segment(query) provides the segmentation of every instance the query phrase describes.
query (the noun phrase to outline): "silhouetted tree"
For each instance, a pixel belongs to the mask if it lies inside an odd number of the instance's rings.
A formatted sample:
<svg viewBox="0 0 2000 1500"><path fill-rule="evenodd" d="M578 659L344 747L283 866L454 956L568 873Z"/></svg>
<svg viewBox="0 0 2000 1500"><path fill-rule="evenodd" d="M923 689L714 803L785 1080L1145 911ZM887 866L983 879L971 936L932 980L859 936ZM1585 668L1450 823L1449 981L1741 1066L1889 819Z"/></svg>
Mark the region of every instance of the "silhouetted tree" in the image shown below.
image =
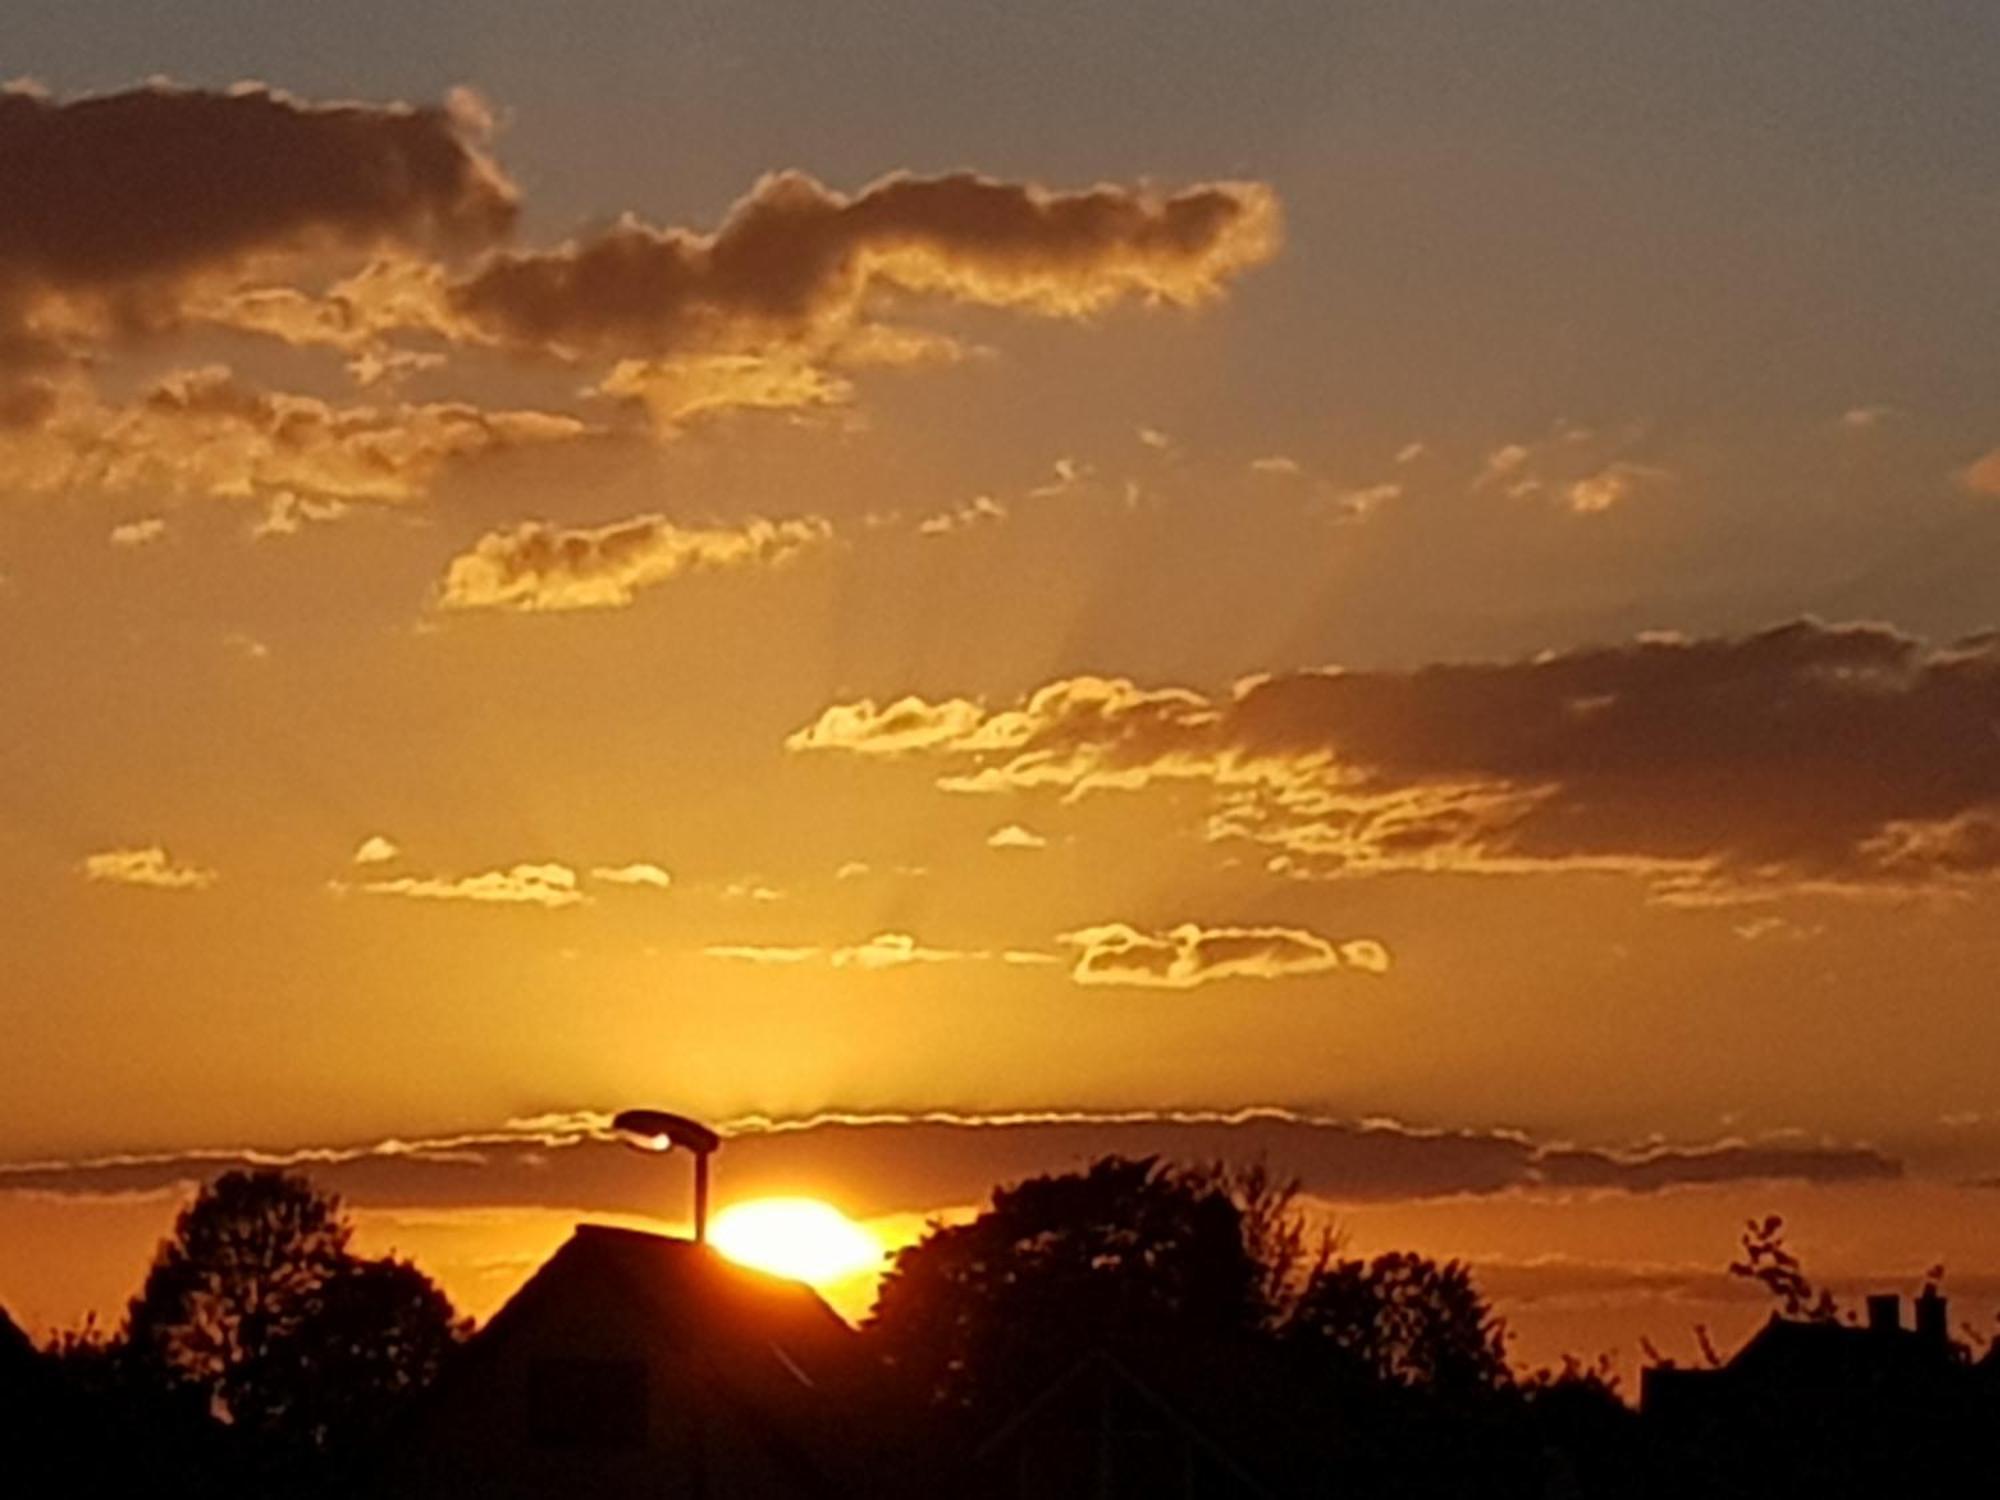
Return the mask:
<svg viewBox="0 0 2000 1500"><path fill-rule="evenodd" d="M1186 1171L1183 1179L1191 1186L1206 1187L1224 1194L1237 1210L1244 1249L1256 1269L1256 1294L1261 1318L1274 1331L1291 1316L1307 1286L1331 1264L1342 1240L1332 1225L1313 1226L1298 1204L1303 1184L1296 1178L1285 1179L1275 1176L1262 1158L1242 1166L1216 1162Z"/></svg>
<svg viewBox="0 0 2000 1500"><path fill-rule="evenodd" d="M1364 1380L1443 1396L1460 1397L1497 1391L1510 1383L1502 1325L1476 1287L1469 1268L1459 1261L1438 1262L1410 1252L1391 1252L1367 1262L1350 1258L1323 1266L1312 1276L1284 1325L1283 1337L1294 1349L1326 1359L1336 1372Z"/></svg>
<svg viewBox="0 0 2000 1500"><path fill-rule="evenodd" d="M1773 1214L1761 1220L1749 1220L1740 1241L1743 1251L1742 1258L1729 1264L1729 1274L1761 1283L1779 1302L1785 1316L1820 1322L1834 1322L1840 1314L1832 1292L1814 1288L1797 1257L1784 1246L1783 1217Z"/></svg>
<svg viewBox="0 0 2000 1500"><path fill-rule="evenodd" d="M345 1449L376 1431L399 1400L428 1384L465 1328L441 1292L408 1262L359 1258L350 1248L351 1230L336 1196L316 1189L302 1176L275 1170L231 1171L207 1185L181 1214L131 1306L119 1345L132 1379L198 1400L208 1413L269 1452L310 1455Z"/></svg>
<svg viewBox="0 0 2000 1500"><path fill-rule="evenodd" d="M932 1405L988 1417L1003 1415L1089 1351L1104 1350L1151 1371L1215 1361L1253 1340L1263 1321L1260 1268L1246 1248L1240 1211L1213 1173L1178 1171L1156 1160L1107 1157L1074 1174L1037 1177L995 1191L990 1207L968 1224L932 1227L918 1243L898 1253L864 1329L880 1356Z"/></svg>

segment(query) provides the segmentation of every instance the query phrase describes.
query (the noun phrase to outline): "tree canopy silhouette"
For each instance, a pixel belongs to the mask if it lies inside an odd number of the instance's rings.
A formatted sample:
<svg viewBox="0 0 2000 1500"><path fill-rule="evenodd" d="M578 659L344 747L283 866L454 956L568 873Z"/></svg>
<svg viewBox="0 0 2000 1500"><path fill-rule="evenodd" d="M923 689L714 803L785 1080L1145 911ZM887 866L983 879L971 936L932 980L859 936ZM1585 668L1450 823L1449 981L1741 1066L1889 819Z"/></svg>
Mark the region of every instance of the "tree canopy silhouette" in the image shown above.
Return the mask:
<svg viewBox="0 0 2000 1500"><path fill-rule="evenodd" d="M968 1224L933 1226L922 1240L898 1253L865 1328L881 1356L933 1405L992 1414L1005 1411L1087 1352L1100 1349L1146 1365L1204 1359L1250 1340L1263 1324L1260 1269L1246 1247L1239 1210L1214 1176L1171 1168L1156 1160L1113 1157L1071 1174L1038 1177L995 1190L990 1207Z"/></svg>
<svg viewBox="0 0 2000 1500"><path fill-rule="evenodd" d="M995 1191L989 1207L969 1223L936 1227L897 1255L864 1329L880 1354L930 1405L988 1420L1004 1417L1086 1353L1104 1351L1153 1376L1183 1375L1194 1388L1241 1376L1240 1386L1279 1384L1293 1390L1364 1386L1382 1393L1457 1399L1498 1391L1511 1384L1501 1327L1464 1265L1402 1252L1365 1261L1335 1258L1336 1239L1313 1229L1296 1204L1297 1187L1259 1168L1175 1167L1156 1160L1106 1157L1077 1172L1032 1178Z"/></svg>
<svg viewBox="0 0 2000 1500"><path fill-rule="evenodd" d="M1315 1269L1285 1321L1282 1335L1290 1346L1327 1362L1329 1373L1456 1398L1501 1390L1511 1382L1502 1325L1475 1286L1469 1267L1458 1261L1438 1262L1412 1252L1391 1252L1367 1261L1347 1258Z"/></svg>
<svg viewBox="0 0 2000 1500"><path fill-rule="evenodd" d="M360 1258L350 1247L351 1229L338 1200L295 1173L262 1170L229 1172L206 1186L178 1218L172 1236L162 1243L123 1329L123 1352L134 1377L185 1395L245 1436L285 1450L313 1453L344 1449L368 1437L405 1396L429 1383L466 1329L442 1292L408 1261Z"/></svg>

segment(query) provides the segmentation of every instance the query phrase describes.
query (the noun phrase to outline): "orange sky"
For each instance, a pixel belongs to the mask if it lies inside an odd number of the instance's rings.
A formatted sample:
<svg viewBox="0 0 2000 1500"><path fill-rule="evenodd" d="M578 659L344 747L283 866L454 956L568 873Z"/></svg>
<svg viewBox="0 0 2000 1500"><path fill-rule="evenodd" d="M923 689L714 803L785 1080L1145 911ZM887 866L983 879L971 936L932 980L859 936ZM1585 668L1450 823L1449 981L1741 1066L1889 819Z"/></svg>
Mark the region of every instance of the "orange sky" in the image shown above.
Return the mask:
<svg viewBox="0 0 2000 1500"><path fill-rule="evenodd" d="M1718 1276L1747 1214L1787 1211L1801 1252L1844 1285L1911 1285L1941 1259L1969 1317L1991 1315L2000 1139L1991 976L2000 957L2000 438L1991 23L1981 8L1558 6L1530 15L1358 5L1024 7L973 26L904 0L829 19L782 4L594 7L562 38L502 0L408 14L343 0L300 29L240 0L195 0L168 18L108 5L14 6L1 22L0 162L0 1202L0 1302L41 1327L116 1309L189 1182L251 1156L302 1162L483 1311L579 1216L675 1214L672 1183L599 1142L604 1111L659 1103L724 1125L726 1193L813 1192L900 1238L1007 1178L1116 1150L1271 1159L1367 1249L1404 1244L1479 1260L1534 1359L1755 1316Z"/></svg>

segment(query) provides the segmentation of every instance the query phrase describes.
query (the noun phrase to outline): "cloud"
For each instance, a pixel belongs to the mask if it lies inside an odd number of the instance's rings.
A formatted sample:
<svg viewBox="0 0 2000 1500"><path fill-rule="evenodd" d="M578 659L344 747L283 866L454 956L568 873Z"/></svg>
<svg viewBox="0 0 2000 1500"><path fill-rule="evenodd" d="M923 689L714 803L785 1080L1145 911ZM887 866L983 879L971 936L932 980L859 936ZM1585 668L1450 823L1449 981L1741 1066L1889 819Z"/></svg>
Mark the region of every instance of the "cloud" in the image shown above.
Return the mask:
<svg viewBox="0 0 2000 1500"><path fill-rule="evenodd" d="M469 94L444 107L311 103L250 83L219 92L154 84L113 94L61 100L17 86L0 90L0 159L7 163L9 211L0 220L0 336L60 346L81 333L98 337L176 324L187 298L206 282L240 278L284 260L407 249L446 251L488 246L509 230L515 215L515 191L484 152L481 110Z"/></svg>
<svg viewBox="0 0 2000 1500"><path fill-rule="evenodd" d="M908 933L884 931L859 944L833 950L829 961L836 967L856 967L869 970L987 958L987 953L948 950L925 947Z"/></svg>
<svg viewBox="0 0 2000 1500"><path fill-rule="evenodd" d="M794 170L762 176L712 230L653 225L631 216L557 246L509 248L519 195L488 151L493 117L478 96L458 90L441 105L313 103L252 83L217 91L156 84L97 97L56 99L25 85L0 89L0 148L15 208L0 225L0 429L31 429L58 403L69 443L131 415L62 399L59 387L144 337L221 327L340 356L363 386L438 369L467 349L539 356L547 369L585 365L584 393L641 410L661 434L731 411L804 412L850 404L856 372L958 361L987 352L901 318L936 305L976 306L1081 321L1122 305L1193 307L1218 297L1236 276L1274 256L1281 240L1278 199L1263 183L1205 182L1177 190L1111 183L1068 192L965 173L928 177L894 173L847 194ZM90 482L91 462L61 459L62 442L25 451L0 454L0 481L27 470L51 485ZM286 534L314 515L299 506L277 509L262 535ZM297 485L297 495L326 501L358 498L347 488ZM124 456L172 453L154 435Z"/></svg>
<svg viewBox="0 0 2000 1500"><path fill-rule="evenodd" d="M165 519L158 517L146 517L115 525L109 533L109 541L114 546L128 549L142 547L159 540L165 536L168 528Z"/></svg>
<svg viewBox="0 0 2000 1500"><path fill-rule="evenodd" d="M1995 448L1969 465L1960 473L1960 480L1964 487L1974 493L1989 496L2000 496L2000 448Z"/></svg>
<svg viewBox="0 0 2000 1500"><path fill-rule="evenodd" d="M736 527L685 528L656 514L595 528L565 529L546 522L526 521L511 530L490 533L450 562L438 602L447 610L494 609L549 611L621 607L631 604L639 591L692 571L782 563L831 539L832 527L821 517L806 517L775 521L754 518Z"/></svg>
<svg viewBox="0 0 2000 1500"><path fill-rule="evenodd" d="M1303 467L1296 459L1282 455L1268 455L1251 460L1248 466L1251 472L1264 475L1293 478L1301 477L1304 473Z"/></svg>
<svg viewBox="0 0 2000 1500"><path fill-rule="evenodd" d="M384 835L376 834L364 839L354 852L352 862L357 865L365 866L392 862L400 857L401 851L398 845Z"/></svg>
<svg viewBox="0 0 2000 1500"><path fill-rule="evenodd" d="M984 523L997 523L1005 520L1009 513L1005 505L989 496L980 495L960 506L925 517L919 521L917 528L920 535L929 536L945 535Z"/></svg>
<svg viewBox="0 0 2000 1500"><path fill-rule="evenodd" d="M628 219L589 239L550 250L500 253L449 289L450 309L471 337L574 356L637 358L788 348L832 352L865 327L884 296L931 298L1079 318L1126 300L1191 305L1214 297L1230 277L1272 256L1278 245L1276 198L1261 184L1213 182L1166 196L1148 189L1106 186L1068 194L966 174L931 178L891 175L848 197L797 171L763 177L710 235Z"/></svg>
<svg viewBox="0 0 2000 1500"><path fill-rule="evenodd" d="M659 865L647 862L634 862L619 866L597 866L590 871L593 880L615 885L665 890L672 885L671 874Z"/></svg>
<svg viewBox="0 0 2000 1500"><path fill-rule="evenodd" d="M262 500L268 506L259 534L294 532L303 519L328 519L349 502L400 503L420 498L445 465L488 452L576 439L590 430L575 418L533 411L487 411L460 403L340 406L314 397L254 390L220 366L171 373L131 403L111 406L77 381L51 388L50 408L36 424L0 428L0 485L35 494L78 490Z"/></svg>
<svg viewBox="0 0 2000 1500"><path fill-rule="evenodd" d="M997 849L1026 850L1037 850L1047 847L1047 838L1015 822L996 829L986 839L986 846Z"/></svg>
<svg viewBox="0 0 2000 1500"><path fill-rule="evenodd" d="M1664 483L1671 476L1664 470L1619 460L1569 483L1565 493L1568 510L1580 515L1601 513L1628 502L1644 485Z"/></svg>
<svg viewBox="0 0 2000 1500"><path fill-rule="evenodd" d="M1188 922L1162 932L1145 932L1115 921L1063 934L1060 941L1077 951L1071 977L1079 984L1136 986L1181 989L1230 978L1271 979L1329 973L1347 967L1380 974L1390 966L1386 948L1374 940L1333 941L1306 930L1276 926L1207 928Z"/></svg>
<svg viewBox="0 0 2000 1500"><path fill-rule="evenodd" d="M982 1200L995 1184L1072 1166L1108 1151L1189 1162L1266 1160L1277 1174L1299 1176L1307 1193L1330 1202L1360 1204L1508 1193L1652 1193L1673 1188L1759 1181L1890 1182L1902 1175L1901 1163L1868 1146L1807 1141L1792 1135L1686 1144L1578 1145L1494 1129L1433 1129L1387 1120L1354 1121L1269 1106L1234 1110L829 1112L792 1118L745 1117L721 1122L733 1192L749 1197L809 1181L838 1182L850 1214L921 1211ZM659 1198L656 1168L611 1140L606 1114L579 1109L462 1133L280 1151L215 1150L0 1165L0 1190L71 1193L132 1192L206 1178L239 1165L296 1166L358 1205L543 1205L581 1211L653 1211Z"/></svg>
<svg viewBox="0 0 2000 1500"><path fill-rule="evenodd" d="M845 405L854 398L853 384L794 353L771 354L713 354L672 359L620 361L596 388L600 394L633 401L646 409L658 429L674 430L695 419L731 410L793 411Z"/></svg>
<svg viewBox="0 0 2000 1500"><path fill-rule="evenodd" d="M266 501L262 515L251 525L250 534L255 539L297 535L306 525L335 521L349 514L350 507L342 501L306 496L287 490L277 492Z"/></svg>
<svg viewBox="0 0 2000 1500"><path fill-rule="evenodd" d="M835 968L855 968L873 971L914 965L990 959L994 955L983 951L962 951L927 947L907 932L881 932L857 944L828 949L817 945L712 945L703 950L706 956L729 961L766 965L796 965L823 959Z"/></svg>
<svg viewBox="0 0 2000 1500"><path fill-rule="evenodd" d="M351 889L370 895L404 897L412 899L537 906L552 909L576 905L587 899L581 891L575 871L559 863L523 863L464 877L408 876L364 882L352 887L336 882L332 888L339 895Z"/></svg>
<svg viewBox="0 0 2000 1500"><path fill-rule="evenodd" d="M214 885L220 877L216 870L176 863L165 848L156 845L147 847L122 847L89 855L79 865L80 872L89 881L130 885L162 890L204 890Z"/></svg>
<svg viewBox="0 0 2000 1500"><path fill-rule="evenodd" d="M722 944L709 946L703 949L705 956L726 961L766 965L790 965L808 962L821 956L823 950L815 945L797 946Z"/></svg>
<svg viewBox="0 0 2000 1500"><path fill-rule="evenodd" d="M1509 662L1439 664L1406 671L1302 670L1246 679L1219 695L1087 676L1054 682L1001 709L963 698L835 705L786 741L793 751L926 758L946 789L983 794L1048 789L1070 796L1181 781L1210 787L1209 838L1261 845L1284 873L1328 876L1410 871L1618 870L1650 880L1669 899L1694 900L1791 888L1901 889L2000 873L2000 853L1985 832L2000 810L2000 633L1935 648L1880 624L1833 626L1806 620L1748 635L1699 639L1658 635Z"/></svg>
<svg viewBox="0 0 2000 1500"><path fill-rule="evenodd" d="M1524 469L1532 456L1532 450L1524 444L1510 442L1497 447L1487 455L1482 471L1475 483L1475 489L1507 481Z"/></svg>

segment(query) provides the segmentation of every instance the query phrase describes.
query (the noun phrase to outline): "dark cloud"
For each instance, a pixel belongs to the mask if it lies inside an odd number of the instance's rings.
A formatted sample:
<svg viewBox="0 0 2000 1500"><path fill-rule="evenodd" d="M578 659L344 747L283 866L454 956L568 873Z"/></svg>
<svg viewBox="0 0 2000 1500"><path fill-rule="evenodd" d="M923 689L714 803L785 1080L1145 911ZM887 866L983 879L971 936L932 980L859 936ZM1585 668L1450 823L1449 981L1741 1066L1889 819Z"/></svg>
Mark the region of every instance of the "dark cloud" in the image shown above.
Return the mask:
<svg viewBox="0 0 2000 1500"><path fill-rule="evenodd" d="M1230 1114L1206 1112L1062 1113L997 1116L828 1116L793 1122L739 1121L730 1130L717 1170L728 1198L796 1191L830 1194L855 1214L921 1211L982 1201L995 1184L1114 1152L1187 1161L1267 1159L1278 1171L1298 1174L1310 1194L1336 1202L1364 1203L1523 1190L1650 1192L1677 1186L1760 1180L1869 1181L1900 1177L1901 1164L1870 1148L1775 1141L1619 1150L1543 1143L1503 1131L1427 1131L1393 1123L1337 1121L1273 1109ZM518 1123L502 1130L357 1148L269 1153L219 1152L0 1167L0 1189L74 1193L142 1191L258 1162L295 1164L365 1206L546 1206L598 1212L672 1211L682 1190L671 1166L604 1140L601 1117L581 1115Z"/></svg>
<svg viewBox="0 0 2000 1500"><path fill-rule="evenodd" d="M1832 626L1806 620L1746 636L1702 639L1664 636L1511 662L1441 664L1410 671L1303 671L1252 678L1217 696L1088 677L1054 683L999 711L964 699L836 705L788 741L795 750L922 756L944 762L943 784L962 791L1090 790L1183 779L1213 786L1212 838L1264 844L1273 867L1292 874L1335 875L1401 870L1613 869L1644 875L1681 900L1798 886L1885 888L1987 875L2000 867L2000 637L1989 635L1938 648L1879 624Z"/></svg>
<svg viewBox="0 0 2000 1500"><path fill-rule="evenodd" d="M503 233L515 217L514 192L479 144L480 125L472 105L448 108L307 103L254 84L220 92L153 85L108 95L62 101L17 88L0 93L0 306L22 318L41 296L87 297L121 318L157 319L155 300L203 272L240 269L263 257L326 250L484 246Z"/></svg>
<svg viewBox="0 0 2000 1500"><path fill-rule="evenodd" d="M1116 185L1065 193L966 174L932 178L892 175L849 197L795 171L763 178L711 235L626 220L602 234L554 250L499 254L449 291L450 302L470 328L505 343L579 354L633 356L767 345L833 346L864 328L868 299L889 291L1079 317L1124 299L1192 303L1214 295L1229 276L1274 254L1278 236L1275 198L1257 184L1209 183L1170 195Z"/></svg>

